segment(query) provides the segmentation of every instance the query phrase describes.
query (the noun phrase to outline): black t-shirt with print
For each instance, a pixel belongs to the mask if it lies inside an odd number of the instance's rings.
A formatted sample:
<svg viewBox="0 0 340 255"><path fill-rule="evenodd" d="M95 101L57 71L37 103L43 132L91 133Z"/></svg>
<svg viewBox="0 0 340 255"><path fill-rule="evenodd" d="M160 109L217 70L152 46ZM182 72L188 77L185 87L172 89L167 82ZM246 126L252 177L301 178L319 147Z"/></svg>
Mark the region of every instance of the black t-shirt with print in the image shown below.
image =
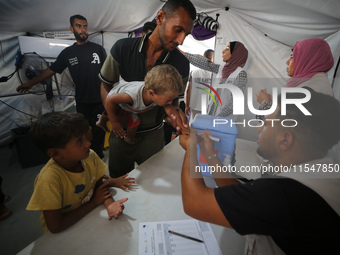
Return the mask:
<svg viewBox="0 0 340 255"><path fill-rule="evenodd" d="M88 42L82 45L74 44L64 49L59 55L54 63L50 67L51 70L57 73L62 73L67 68L68 68L72 77L75 87L75 97L77 102L84 103L97 103L101 102L100 89L101 80L97 77L106 58L106 53L103 47L95 43Z"/></svg>

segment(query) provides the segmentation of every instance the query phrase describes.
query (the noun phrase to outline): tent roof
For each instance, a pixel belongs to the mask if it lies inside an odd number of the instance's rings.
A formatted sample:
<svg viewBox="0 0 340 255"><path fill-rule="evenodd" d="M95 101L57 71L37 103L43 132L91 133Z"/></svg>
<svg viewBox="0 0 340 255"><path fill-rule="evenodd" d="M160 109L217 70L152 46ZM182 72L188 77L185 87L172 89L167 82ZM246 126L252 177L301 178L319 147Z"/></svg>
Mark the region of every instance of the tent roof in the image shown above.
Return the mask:
<svg viewBox="0 0 340 255"><path fill-rule="evenodd" d="M89 31L128 32L142 26L147 21L152 19L163 4L164 0L99 0L95 1L89 0L61 0L57 1L51 0L17 0L13 1L0 1L0 31L15 32L69 31L68 19L72 15L78 13L83 15L89 20ZM274 39L290 45L299 40L312 37L327 37L340 30L340 1L336 0L191 0L199 12L207 12L218 9L224 11L224 7L229 7L253 26ZM292 31L288 36L287 31Z"/></svg>

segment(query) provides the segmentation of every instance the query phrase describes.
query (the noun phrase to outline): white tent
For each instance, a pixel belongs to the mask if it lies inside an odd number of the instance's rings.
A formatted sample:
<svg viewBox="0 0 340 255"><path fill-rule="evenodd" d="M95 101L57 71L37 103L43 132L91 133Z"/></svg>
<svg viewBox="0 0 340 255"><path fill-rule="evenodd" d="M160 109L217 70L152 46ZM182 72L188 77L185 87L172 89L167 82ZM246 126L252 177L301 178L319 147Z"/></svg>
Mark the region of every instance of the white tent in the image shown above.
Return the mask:
<svg viewBox="0 0 340 255"><path fill-rule="evenodd" d="M215 19L218 13L218 20L220 24L215 41L215 61L221 64L220 53L228 41L237 40L243 42L249 51L249 58L246 66L249 82L248 86L253 88L253 93L265 87L269 89L274 86L283 86L287 78L285 63L296 41L316 37L323 38L330 44L335 63L333 68L328 72L328 77L333 86L335 98L340 99L340 85L339 70L336 74L336 67L339 61L340 49L340 0L191 0L199 13L204 12ZM18 35L41 36L44 31L69 31L69 16L78 13L86 17L89 23L90 40L102 44L108 52L116 40L127 37L129 32L141 27L145 22L153 19L165 1L157 0L99 0L95 1L85 0L62 0L58 1L46 0L37 0L27 1L23 0L9 1L1 0L0 5L0 76L5 76L13 72L15 68L16 53L19 48ZM10 130L22 125L29 124L32 118L42 112L46 106L46 100L45 96L24 95L16 96L15 89L20 83L16 75L9 80L0 84L0 144L8 143L11 139ZM250 129L239 127L239 137L251 140L256 140L257 132L255 128ZM194 51L190 47L192 40L186 39L184 49ZM251 120L254 116L247 111L246 117ZM339 151L333 150L333 155L340 155Z"/></svg>

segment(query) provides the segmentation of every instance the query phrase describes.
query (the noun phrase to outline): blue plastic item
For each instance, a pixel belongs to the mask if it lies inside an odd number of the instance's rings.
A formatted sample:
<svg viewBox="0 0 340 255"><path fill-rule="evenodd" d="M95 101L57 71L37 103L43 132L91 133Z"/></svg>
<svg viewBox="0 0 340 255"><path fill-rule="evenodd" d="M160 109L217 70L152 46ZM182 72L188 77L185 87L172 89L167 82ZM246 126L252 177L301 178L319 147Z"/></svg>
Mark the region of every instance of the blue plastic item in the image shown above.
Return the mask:
<svg viewBox="0 0 340 255"><path fill-rule="evenodd" d="M218 117L209 115L205 115L197 114L193 122L191 123L191 127L197 130L197 133L203 132L205 130L209 130L214 138L212 139L220 141L215 141L215 150L216 154L223 164L225 166L230 165L232 159L233 153L235 146L236 137L238 133L236 125L231 125L235 121L231 119L223 117ZM200 149L197 144L197 153L200 169L202 174L208 176L212 176L207 166L207 162L203 155L201 155Z"/></svg>

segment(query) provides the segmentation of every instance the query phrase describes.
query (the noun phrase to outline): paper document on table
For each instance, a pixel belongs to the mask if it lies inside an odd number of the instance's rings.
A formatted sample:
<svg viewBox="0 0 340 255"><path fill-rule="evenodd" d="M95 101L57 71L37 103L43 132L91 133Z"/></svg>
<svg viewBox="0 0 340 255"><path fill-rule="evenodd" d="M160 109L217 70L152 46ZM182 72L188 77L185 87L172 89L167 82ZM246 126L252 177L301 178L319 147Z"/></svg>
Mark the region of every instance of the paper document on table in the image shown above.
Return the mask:
<svg viewBox="0 0 340 255"><path fill-rule="evenodd" d="M139 255L195 255L222 255L219 245L209 223L204 222L192 219L187 220L170 221L156 222L141 222L139 225Z"/></svg>

